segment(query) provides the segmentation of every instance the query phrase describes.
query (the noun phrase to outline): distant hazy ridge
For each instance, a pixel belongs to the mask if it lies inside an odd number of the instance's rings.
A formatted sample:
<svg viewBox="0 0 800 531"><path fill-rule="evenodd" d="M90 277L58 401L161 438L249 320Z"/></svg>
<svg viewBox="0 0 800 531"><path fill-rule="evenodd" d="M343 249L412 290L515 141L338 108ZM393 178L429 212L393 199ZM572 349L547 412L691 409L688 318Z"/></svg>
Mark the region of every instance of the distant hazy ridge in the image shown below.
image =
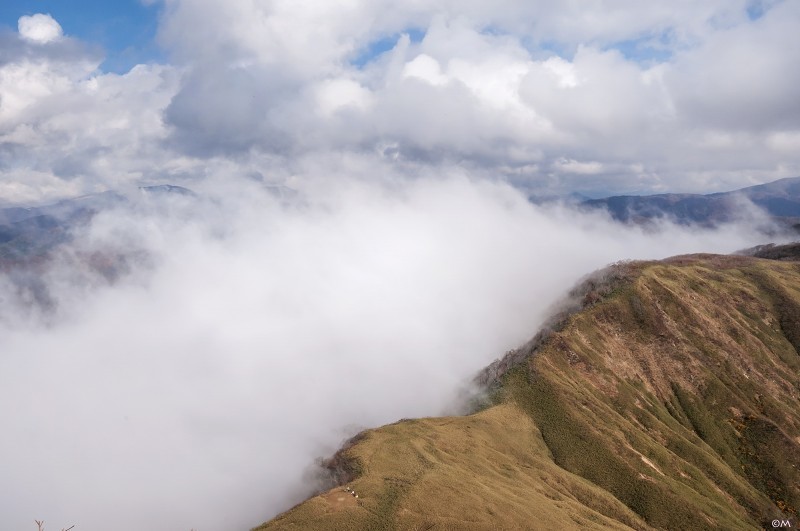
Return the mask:
<svg viewBox="0 0 800 531"><path fill-rule="evenodd" d="M674 193L642 196L619 196L583 201L581 205L588 209L605 208L615 220L626 222L640 222L661 217L665 217L683 224L693 224L713 225L732 220L741 214L741 206L742 198L748 200L765 211L768 215L792 223L800 222L800 178L789 178L734 191L703 195L695 194L678 194Z"/></svg>

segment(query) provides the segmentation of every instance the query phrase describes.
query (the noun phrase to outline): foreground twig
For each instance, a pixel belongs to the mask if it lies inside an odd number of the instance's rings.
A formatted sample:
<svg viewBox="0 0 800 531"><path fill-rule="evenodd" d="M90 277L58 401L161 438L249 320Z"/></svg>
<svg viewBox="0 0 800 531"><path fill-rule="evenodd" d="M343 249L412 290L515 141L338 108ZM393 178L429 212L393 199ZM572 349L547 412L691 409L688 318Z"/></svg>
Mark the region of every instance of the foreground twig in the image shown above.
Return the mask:
<svg viewBox="0 0 800 531"><path fill-rule="evenodd" d="M38 531L44 531L44 521L34 520L38 527ZM76 527L73 525L68 528L64 529L63 527L61 531L69 531Z"/></svg>

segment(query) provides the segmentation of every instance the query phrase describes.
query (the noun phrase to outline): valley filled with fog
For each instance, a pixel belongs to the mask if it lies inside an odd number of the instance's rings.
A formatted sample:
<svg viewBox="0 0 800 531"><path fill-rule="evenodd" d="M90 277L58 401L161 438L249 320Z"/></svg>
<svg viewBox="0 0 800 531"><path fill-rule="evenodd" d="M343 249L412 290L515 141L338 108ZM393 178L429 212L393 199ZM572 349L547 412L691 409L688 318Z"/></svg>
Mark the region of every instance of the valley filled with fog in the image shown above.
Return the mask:
<svg viewBox="0 0 800 531"><path fill-rule="evenodd" d="M88 225L76 229L74 241L57 249L39 277L48 305L37 304L29 286L7 281L0 292L3 302L0 341L0 421L7 436L0 441L0 453L15 457L3 466L3 483L19 486L2 497L0 512L22 529L34 514L53 522L80 522L83 529L152 529L245 529L301 501L320 485L315 460L331 455L345 439L364 429L406 418L460 412L474 373L533 335L552 307L581 276L619 259L664 257L689 252L731 252L763 241L752 219L709 231L665 224L645 229L612 222L606 213L586 214L560 205L534 206L518 191L506 185L455 177L404 182L312 180L288 199L256 183L241 181L234 188L209 185L196 195L141 196L97 214ZM119 270L116 276L101 275L86 257L112 259Z"/></svg>

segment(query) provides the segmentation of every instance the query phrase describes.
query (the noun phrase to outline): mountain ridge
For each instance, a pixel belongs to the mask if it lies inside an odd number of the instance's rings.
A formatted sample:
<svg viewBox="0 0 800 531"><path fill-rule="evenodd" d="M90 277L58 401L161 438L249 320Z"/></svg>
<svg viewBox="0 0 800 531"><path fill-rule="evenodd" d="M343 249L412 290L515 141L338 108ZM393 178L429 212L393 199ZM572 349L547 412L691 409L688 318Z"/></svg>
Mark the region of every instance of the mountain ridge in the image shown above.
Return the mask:
<svg viewBox="0 0 800 531"><path fill-rule="evenodd" d="M702 529L759 529L776 519L797 525L800 491L800 263L742 256L686 255L657 262L624 262L588 279L573 292L573 300L548 331L500 360L482 376L489 389L489 404L474 415L404 421L366 432L333 458L332 467L350 471L338 479L360 496L357 500L339 486L295 507L257 529L528 529L561 528Z"/></svg>
<svg viewBox="0 0 800 531"><path fill-rule="evenodd" d="M708 194L691 194L671 193L648 195L620 195L588 200L578 203L583 208L589 210L604 209L617 221L633 223L641 223L666 218L681 224L697 224L711 226L736 220L741 214L743 200L748 201L765 211L769 216L782 221L789 226L800 223L800 177L784 179L727 192L719 192Z"/></svg>

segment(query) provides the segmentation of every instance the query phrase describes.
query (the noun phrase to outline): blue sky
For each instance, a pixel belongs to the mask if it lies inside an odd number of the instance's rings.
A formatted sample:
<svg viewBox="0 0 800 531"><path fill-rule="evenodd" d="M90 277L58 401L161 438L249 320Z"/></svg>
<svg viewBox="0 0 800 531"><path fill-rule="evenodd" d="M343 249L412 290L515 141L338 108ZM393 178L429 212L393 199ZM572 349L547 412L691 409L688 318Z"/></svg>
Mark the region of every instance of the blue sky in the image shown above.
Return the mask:
<svg viewBox="0 0 800 531"><path fill-rule="evenodd" d="M61 25L65 34L103 47L107 59L101 68L106 71L125 72L135 64L162 60L163 54L155 42L155 38L159 8L158 4L146 6L139 0L1 0L0 5L0 25L9 27L16 30L19 17L39 13L47 13L54 17Z"/></svg>
<svg viewBox="0 0 800 531"><path fill-rule="evenodd" d="M395 34L380 39L370 43L364 51L350 62L355 66L361 68L377 57L395 47L401 34ZM411 42L418 43L425 37L425 31L417 28L410 28L402 33L408 34Z"/></svg>

